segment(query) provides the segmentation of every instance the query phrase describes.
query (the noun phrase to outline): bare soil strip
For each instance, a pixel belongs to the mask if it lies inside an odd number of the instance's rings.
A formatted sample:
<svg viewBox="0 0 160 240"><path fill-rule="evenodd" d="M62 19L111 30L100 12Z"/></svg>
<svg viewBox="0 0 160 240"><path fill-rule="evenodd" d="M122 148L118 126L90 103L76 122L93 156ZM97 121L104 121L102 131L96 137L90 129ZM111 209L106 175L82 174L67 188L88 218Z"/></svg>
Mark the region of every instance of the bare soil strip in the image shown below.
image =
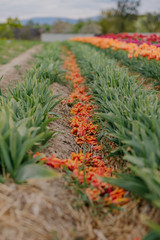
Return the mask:
<svg viewBox="0 0 160 240"><path fill-rule="evenodd" d="M10 84L15 84L15 82L20 81L21 81L22 77L22 74L24 74L27 68L28 69L33 63L34 57L33 55L37 54L42 48L41 44L37 46L35 46L25 52L21 54L17 57L13 59L12 60L12 61L4 65L1 65L0 68L0 77L3 76L2 80L0 82L0 87L2 90L2 91L7 88Z"/></svg>
<svg viewBox="0 0 160 240"><path fill-rule="evenodd" d="M79 147L75 142L74 138L71 134L70 119L71 121L70 111L69 107L60 103L52 110L56 113L62 117L62 118L57 120L50 123L49 126L51 130L60 132L56 137L50 140L49 139L50 146L43 151L44 152L46 156L50 156L53 154L58 158L65 159L70 158L71 151L72 152L78 152L80 148ZM60 85L61 84L55 83L51 85L52 92L53 90L53 95L61 95L60 97L61 99L66 98L68 98L70 91L68 87Z"/></svg>

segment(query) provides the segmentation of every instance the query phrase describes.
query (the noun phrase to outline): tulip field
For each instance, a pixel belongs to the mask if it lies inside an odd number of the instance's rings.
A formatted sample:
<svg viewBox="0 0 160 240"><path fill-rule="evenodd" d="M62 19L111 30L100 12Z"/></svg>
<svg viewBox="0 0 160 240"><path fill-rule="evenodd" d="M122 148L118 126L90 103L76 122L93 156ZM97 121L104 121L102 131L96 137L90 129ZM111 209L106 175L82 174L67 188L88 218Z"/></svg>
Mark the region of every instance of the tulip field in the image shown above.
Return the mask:
<svg viewBox="0 0 160 240"><path fill-rule="evenodd" d="M64 224L55 221L54 216L46 219L47 227L38 239L50 239L54 240L65 239L83 240L87 239L130 240L160 240L160 234L160 111L159 88L154 89L160 84L160 36L154 34L148 35L123 33L125 34L110 34L94 37L77 37L61 43L55 42L48 44L44 44L43 49L37 56L34 65L24 76L24 80L7 89L5 93L1 90L0 99L1 116L0 123L0 164L1 172L0 179L1 185L12 183L24 186L29 185L31 180L36 179L36 181L52 179L50 191L56 192L52 186L57 179L64 179L64 184L70 189L70 195L74 196L73 201L79 215L76 222L81 221L79 226L75 221L73 230L68 228L64 231L59 226ZM61 94L52 94L56 82L60 88L69 89L64 98ZM59 148L53 145L60 134L63 134L63 140ZM148 89L139 82L139 77L151 84L152 89ZM54 123L60 124L63 118L62 126L67 126L63 133ZM70 146L69 155L61 154L61 151L68 152L66 143ZM82 231L82 224L86 218L86 230ZM88 216L92 227L87 228ZM69 197L65 196L63 201L69 202ZM68 128L70 136L71 140L67 140ZM52 206L50 196L45 196L48 200ZM28 237L36 240L38 235ZM54 221L52 231L49 227ZM50 236L44 234L51 234L50 238L44 236ZM61 208L57 212L63 212ZM5 233L0 230L1 235Z"/></svg>
<svg viewBox="0 0 160 240"><path fill-rule="evenodd" d="M156 84L160 84L160 71L159 67L160 53L160 36L154 35L155 34L148 36L135 34L133 35L123 34L119 34L115 35L109 34L101 37L91 37L81 38L79 37L74 39L74 41L78 41L92 44L92 45L104 50L108 56L120 61L123 64L133 70L147 77L152 78L156 80Z"/></svg>

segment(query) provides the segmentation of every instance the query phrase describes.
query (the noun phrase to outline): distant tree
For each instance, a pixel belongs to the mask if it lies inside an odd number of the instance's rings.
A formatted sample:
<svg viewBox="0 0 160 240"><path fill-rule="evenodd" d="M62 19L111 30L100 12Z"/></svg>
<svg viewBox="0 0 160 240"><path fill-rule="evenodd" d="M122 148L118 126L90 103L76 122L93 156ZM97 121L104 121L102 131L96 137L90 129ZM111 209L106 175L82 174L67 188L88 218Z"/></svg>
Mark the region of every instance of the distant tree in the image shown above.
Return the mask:
<svg viewBox="0 0 160 240"><path fill-rule="evenodd" d="M160 12L159 14L157 13L147 13L143 18L141 22L142 27L144 32L160 32Z"/></svg>
<svg viewBox="0 0 160 240"><path fill-rule="evenodd" d="M5 23L6 24L0 24L0 38L9 38L7 39L13 38L13 32L10 26Z"/></svg>
<svg viewBox="0 0 160 240"><path fill-rule="evenodd" d="M2 24L0 24L0 37L3 38L7 38L9 39L14 37L14 28L20 27L22 26L19 19L17 18L11 18L9 17L6 21L6 23Z"/></svg>
<svg viewBox="0 0 160 240"><path fill-rule="evenodd" d="M20 20L17 18L11 18L9 17L6 22L6 24L10 25L9 26L13 28L17 27L21 27L22 26Z"/></svg>
<svg viewBox="0 0 160 240"><path fill-rule="evenodd" d="M69 23L61 21L58 21L52 26L50 31L54 33L69 33L73 32L73 25Z"/></svg>
<svg viewBox="0 0 160 240"><path fill-rule="evenodd" d="M140 5L140 0L118 0L117 3L117 11L119 14L121 16L125 18L125 17L134 18L138 15L138 8Z"/></svg>
<svg viewBox="0 0 160 240"><path fill-rule="evenodd" d="M100 24L102 28L102 32L104 33L111 32L115 32L115 33L119 32L130 31L134 31L135 29L135 20L137 19L138 13L138 8L140 5L140 0L117 0L117 7L114 9L112 9L104 11L101 12L102 17L100 21Z"/></svg>
<svg viewBox="0 0 160 240"><path fill-rule="evenodd" d="M84 21L79 20L73 27L73 31L74 33L78 33L84 25Z"/></svg>
<svg viewBox="0 0 160 240"><path fill-rule="evenodd" d="M79 33L85 33L96 34L100 34L102 32L101 27L102 26L98 26L100 25L96 23L91 21L87 21L89 22L84 23L83 27L79 30Z"/></svg>
<svg viewBox="0 0 160 240"><path fill-rule="evenodd" d="M109 9L111 10L106 10L101 12L102 17L101 18L99 22L99 23L101 27L102 34L108 33L111 32L117 32L116 17L115 18L116 14L116 10L114 9Z"/></svg>
<svg viewBox="0 0 160 240"><path fill-rule="evenodd" d="M49 32L51 28L49 25L46 25L45 28L46 31Z"/></svg>
<svg viewBox="0 0 160 240"><path fill-rule="evenodd" d="M116 14L118 22L119 27L119 31L122 32L126 31L127 30L126 27L127 24L132 24L135 19L136 21L138 14L138 8L140 5L140 0L118 0L117 3L117 9Z"/></svg>

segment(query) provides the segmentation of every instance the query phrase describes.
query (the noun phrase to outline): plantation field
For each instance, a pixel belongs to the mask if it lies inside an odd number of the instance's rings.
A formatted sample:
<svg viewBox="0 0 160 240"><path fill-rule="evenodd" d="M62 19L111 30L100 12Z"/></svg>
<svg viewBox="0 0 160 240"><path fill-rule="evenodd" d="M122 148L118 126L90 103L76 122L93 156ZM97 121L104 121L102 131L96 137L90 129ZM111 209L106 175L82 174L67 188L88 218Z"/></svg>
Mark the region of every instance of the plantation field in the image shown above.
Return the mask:
<svg viewBox="0 0 160 240"><path fill-rule="evenodd" d="M148 78L153 78L152 82L156 85L160 85L160 72L159 68L160 52L160 46L159 44L160 40L159 36L154 35L154 34L148 37L135 34L134 36L125 34L115 35L113 37L109 34L104 37L95 37L77 38L73 40L75 41L83 42L88 43L101 49L106 53L106 55L117 60L122 64L130 68L129 69L139 73Z"/></svg>
<svg viewBox="0 0 160 240"><path fill-rule="evenodd" d="M52 239L76 240L80 239L103 240L160 240L160 154L159 150L160 142L160 110L159 90L160 74L160 55L159 36L151 35L108 34L104 36L83 38L79 37L63 42L55 42L43 45L43 49L36 57L33 67L25 73L21 73L20 77L8 90L8 84L1 86L0 105L1 116L0 121L0 204L2 211L0 218L1 223L0 234L4 240L10 239L37 240ZM139 80L140 76L145 83L149 79L153 89L144 86Z"/></svg>
<svg viewBox="0 0 160 240"><path fill-rule="evenodd" d="M21 53L35 45L39 44L39 42L33 41L29 41L23 40L25 41L19 40L4 40L0 39L0 64L5 64L9 62L9 61L17 56Z"/></svg>

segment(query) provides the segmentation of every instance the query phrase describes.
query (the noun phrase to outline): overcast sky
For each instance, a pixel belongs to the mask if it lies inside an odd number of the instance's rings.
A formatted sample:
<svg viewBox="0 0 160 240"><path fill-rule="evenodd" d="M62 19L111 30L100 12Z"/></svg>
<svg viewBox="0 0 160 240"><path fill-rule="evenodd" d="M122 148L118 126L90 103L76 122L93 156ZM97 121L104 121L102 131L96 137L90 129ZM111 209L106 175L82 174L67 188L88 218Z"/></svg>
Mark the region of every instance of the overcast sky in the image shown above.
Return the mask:
<svg viewBox="0 0 160 240"><path fill-rule="evenodd" d="M17 17L21 19L27 19L33 17L66 17L78 19L80 18L87 17L95 16L99 15L102 9L108 9L112 7L116 6L116 0L0 0L0 21L4 21L7 17ZM141 6L139 9L139 13L158 11L160 12L160 0L141 0Z"/></svg>

